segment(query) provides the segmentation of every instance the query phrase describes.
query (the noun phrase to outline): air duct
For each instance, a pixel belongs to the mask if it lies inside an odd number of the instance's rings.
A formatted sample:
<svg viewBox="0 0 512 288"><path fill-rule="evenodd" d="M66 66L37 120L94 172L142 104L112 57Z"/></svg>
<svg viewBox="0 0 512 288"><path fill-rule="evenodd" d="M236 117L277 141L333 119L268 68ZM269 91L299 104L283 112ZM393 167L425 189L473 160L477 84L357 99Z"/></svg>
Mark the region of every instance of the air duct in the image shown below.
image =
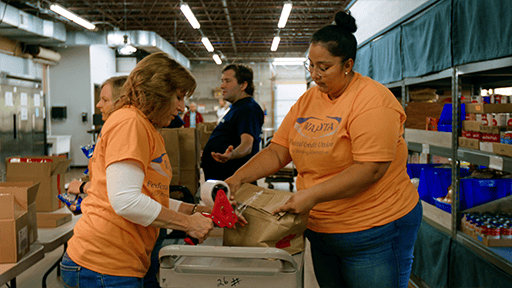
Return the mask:
<svg viewBox="0 0 512 288"><path fill-rule="evenodd" d="M1 2L0 3L0 35L11 39L20 41L29 44L36 44L47 45L61 43L65 42L66 38L66 32L65 25L62 23L45 20L24 12L14 7Z"/></svg>

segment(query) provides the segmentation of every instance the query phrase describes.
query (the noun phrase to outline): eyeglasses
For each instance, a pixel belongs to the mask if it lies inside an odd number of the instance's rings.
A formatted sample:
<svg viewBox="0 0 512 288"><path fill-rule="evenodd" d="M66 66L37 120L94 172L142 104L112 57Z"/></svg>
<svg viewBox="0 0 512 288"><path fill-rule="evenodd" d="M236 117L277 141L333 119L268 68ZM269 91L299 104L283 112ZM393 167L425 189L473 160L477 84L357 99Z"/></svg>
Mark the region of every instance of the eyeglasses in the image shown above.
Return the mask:
<svg viewBox="0 0 512 288"><path fill-rule="evenodd" d="M336 64L330 67L326 68L319 68L312 66L309 59L305 61L304 60L303 66L304 64L304 68L309 72L310 72L311 74L313 69L317 74L317 75L321 77L327 74L328 72L329 71L336 66L337 66L344 62L343 60L340 64Z"/></svg>

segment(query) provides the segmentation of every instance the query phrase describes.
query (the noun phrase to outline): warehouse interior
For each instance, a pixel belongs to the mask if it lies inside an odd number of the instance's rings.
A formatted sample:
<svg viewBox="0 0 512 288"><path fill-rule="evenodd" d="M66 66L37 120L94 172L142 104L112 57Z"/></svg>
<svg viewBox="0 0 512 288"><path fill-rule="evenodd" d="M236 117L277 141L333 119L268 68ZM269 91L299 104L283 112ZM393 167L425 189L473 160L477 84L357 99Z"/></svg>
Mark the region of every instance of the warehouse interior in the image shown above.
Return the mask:
<svg viewBox="0 0 512 288"><path fill-rule="evenodd" d="M0 124L2 137L0 143L0 181L6 182L7 158L19 156L59 155L67 160L66 181L82 177L89 161L81 148L95 142L100 127L97 123L100 84L112 76L127 75L141 59L154 52L165 52L189 69L198 81L198 87L186 103L196 103L206 122L216 122L222 70L227 63L242 63L254 69L255 98L265 112L262 147L278 128L291 107L304 92L315 84L303 63L307 58L310 38L319 28L332 23L335 12L347 9L356 20L358 48L354 71L378 81L389 89L402 105L407 115L404 137L409 151L407 172L418 190L423 208L423 218L414 250L414 259L409 287L509 287L512 279L512 236L503 233L497 238L471 228L471 219L486 216L509 219L502 227L510 227L512 218L512 132L512 88L512 20L506 11L512 11L512 2L500 0L339 0L268 1L226 0L153 1L135 0L45 0L13 1L1 0L0 6ZM62 287L55 268L46 280L45 272L61 257L65 243L40 253L42 258L16 272L16 264L0 264L0 287L36 287L47 280L43 287ZM258 180L258 186L285 191L297 191L293 167L291 173ZM305 252L303 287L319 287L312 270L311 255ZM86 28L52 10L52 5L58 5L88 21L90 28ZM278 23L285 4L291 4L291 11L283 28ZM183 6L189 7L199 23L198 28L186 18ZM197 170L198 184L190 190L198 190L205 180L202 172Z"/></svg>

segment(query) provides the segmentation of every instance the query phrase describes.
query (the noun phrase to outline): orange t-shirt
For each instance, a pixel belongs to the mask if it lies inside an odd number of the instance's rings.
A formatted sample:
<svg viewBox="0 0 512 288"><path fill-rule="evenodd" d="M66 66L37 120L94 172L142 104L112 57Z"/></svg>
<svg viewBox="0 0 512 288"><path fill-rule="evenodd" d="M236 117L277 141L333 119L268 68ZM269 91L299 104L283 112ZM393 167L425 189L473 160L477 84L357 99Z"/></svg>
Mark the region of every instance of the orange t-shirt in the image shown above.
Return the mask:
<svg viewBox="0 0 512 288"><path fill-rule="evenodd" d="M116 214L109 201L106 184L106 168L113 163L126 160L138 161L143 167L145 176L141 192L168 208L169 203L169 186L172 173L163 138L150 122L136 107L125 107L114 112L105 123L98 138L93 155L89 163L91 185L88 189L88 195L82 203L83 214L74 228L74 235L68 243L67 252L71 259L79 265L96 272L110 275L143 278L150 265L150 255L156 241L160 229L153 227L145 227L131 222Z"/></svg>
<svg viewBox="0 0 512 288"><path fill-rule="evenodd" d="M356 72L354 77L344 93L334 101L316 87L310 88L292 107L274 136L272 142L287 148L298 171L297 182L297 190L306 189L327 180L350 166L354 161L367 162L392 162L384 176L367 189L350 198L324 202L316 205L309 213L308 229L322 233L346 233L366 230L373 227L385 225L405 215L413 209L419 200L419 196L406 171L406 164L408 153L406 143L402 136L406 116L399 102L387 88L373 80Z"/></svg>

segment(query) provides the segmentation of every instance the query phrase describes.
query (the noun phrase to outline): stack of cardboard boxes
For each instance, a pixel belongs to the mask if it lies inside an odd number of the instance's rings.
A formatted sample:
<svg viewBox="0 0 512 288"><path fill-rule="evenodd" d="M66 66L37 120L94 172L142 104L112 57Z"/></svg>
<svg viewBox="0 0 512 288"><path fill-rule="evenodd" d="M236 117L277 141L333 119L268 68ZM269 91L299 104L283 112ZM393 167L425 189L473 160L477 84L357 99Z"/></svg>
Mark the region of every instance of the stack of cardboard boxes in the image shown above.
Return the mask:
<svg viewBox="0 0 512 288"><path fill-rule="evenodd" d="M34 243L37 239L37 221L35 201L38 190L39 183L35 184L31 182L0 183L0 263L14 263L20 260L30 249L30 244Z"/></svg>
<svg viewBox="0 0 512 288"><path fill-rule="evenodd" d="M39 156L35 157L15 157L6 159L6 182L0 184L0 263L15 263L29 251L30 245L38 239L38 219L62 207L61 201L57 198L58 194L65 193L65 173L72 160L61 157L52 157Z"/></svg>

